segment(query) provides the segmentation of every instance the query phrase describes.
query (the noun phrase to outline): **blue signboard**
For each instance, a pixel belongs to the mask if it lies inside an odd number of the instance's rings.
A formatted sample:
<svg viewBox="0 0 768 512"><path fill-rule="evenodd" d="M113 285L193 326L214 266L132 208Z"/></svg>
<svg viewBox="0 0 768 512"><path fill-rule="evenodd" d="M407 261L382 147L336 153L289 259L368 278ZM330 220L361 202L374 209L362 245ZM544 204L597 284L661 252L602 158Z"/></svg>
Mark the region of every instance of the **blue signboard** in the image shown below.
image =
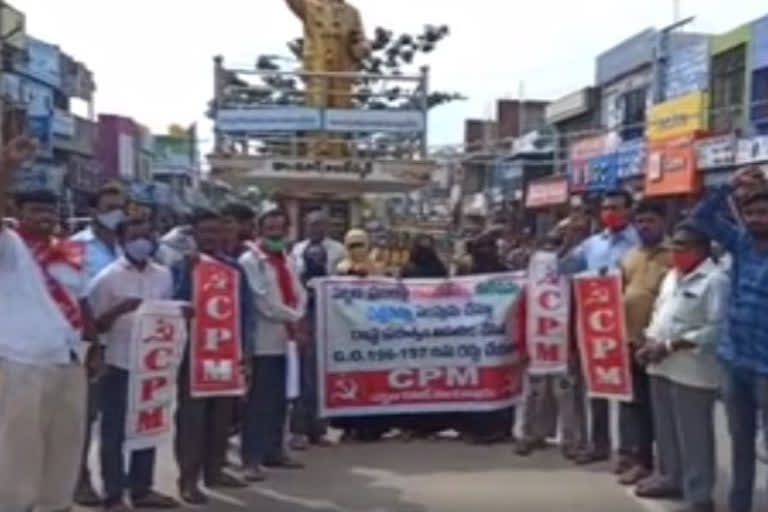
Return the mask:
<svg viewBox="0 0 768 512"><path fill-rule="evenodd" d="M768 67L768 15L754 22L752 29L751 50L751 57L752 69L754 70Z"/></svg>
<svg viewBox="0 0 768 512"><path fill-rule="evenodd" d="M710 55L709 42L705 40L675 48L671 48L666 66L664 96L667 100L682 96L690 93L708 88Z"/></svg>
<svg viewBox="0 0 768 512"><path fill-rule="evenodd" d="M14 66L15 70L22 75L58 89L61 85L60 58L60 51L58 47L31 37L27 38L27 58Z"/></svg>
<svg viewBox="0 0 768 512"><path fill-rule="evenodd" d="M589 159L587 164L586 177L587 190L594 191L608 190L617 188L619 184L618 167L618 154L614 152Z"/></svg>
<svg viewBox="0 0 768 512"><path fill-rule="evenodd" d="M647 146L645 140L638 140L621 143L616 150L617 155L618 179L624 179L639 176L644 173L647 150Z"/></svg>

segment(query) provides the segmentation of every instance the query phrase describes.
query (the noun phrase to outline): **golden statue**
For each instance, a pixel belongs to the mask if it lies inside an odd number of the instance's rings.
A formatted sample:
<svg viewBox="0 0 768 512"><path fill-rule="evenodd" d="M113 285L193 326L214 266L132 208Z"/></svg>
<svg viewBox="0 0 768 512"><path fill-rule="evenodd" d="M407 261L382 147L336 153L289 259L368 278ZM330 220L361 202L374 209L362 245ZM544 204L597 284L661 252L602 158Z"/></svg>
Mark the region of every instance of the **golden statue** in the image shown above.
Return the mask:
<svg viewBox="0 0 768 512"><path fill-rule="evenodd" d="M302 22L304 27L303 68L304 72L355 72L360 70L363 59L367 56L369 51L359 11L344 0L286 0L289 7ZM306 105L321 108L351 108L354 79L347 77L336 78L324 77L309 77L306 81ZM329 148L325 137L320 137L325 141L313 140L310 146L310 153L314 156L339 156L339 148Z"/></svg>

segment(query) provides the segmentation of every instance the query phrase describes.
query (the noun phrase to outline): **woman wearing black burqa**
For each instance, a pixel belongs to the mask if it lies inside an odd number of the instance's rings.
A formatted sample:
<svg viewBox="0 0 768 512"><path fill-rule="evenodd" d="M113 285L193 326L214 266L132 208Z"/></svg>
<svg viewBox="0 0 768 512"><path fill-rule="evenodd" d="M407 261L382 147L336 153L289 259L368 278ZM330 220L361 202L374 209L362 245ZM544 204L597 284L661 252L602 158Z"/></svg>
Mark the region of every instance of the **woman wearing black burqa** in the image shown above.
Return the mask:
<svg viewBox="0 0 768 512"><path fill-rule="evenodd" d="M463 436L467 441L478 444L489 444L511 440L515 419L515 410L513 406L502 410L489 412L464 414L461 428ZM481 235L468 243L467 250L472 260L469 271L463 273L467 275L476 275L508 272L508 268L503 264L500 256L498 241L501 235L500 231L491 231Z"/></svg>
<svg viewBox="0 0 768 512"><path fill-rule="evenodd" d="M401 268L400 278L448 278L448 270L437 254L434 240L430 235L422 234L415 238L411 247L409 261ZM400 415L395 422L402 432L405 439L416 438L423 439L447 429L457 428L459 424L455 414L445 413L425 413L423 414L410 414Z"/></svg>

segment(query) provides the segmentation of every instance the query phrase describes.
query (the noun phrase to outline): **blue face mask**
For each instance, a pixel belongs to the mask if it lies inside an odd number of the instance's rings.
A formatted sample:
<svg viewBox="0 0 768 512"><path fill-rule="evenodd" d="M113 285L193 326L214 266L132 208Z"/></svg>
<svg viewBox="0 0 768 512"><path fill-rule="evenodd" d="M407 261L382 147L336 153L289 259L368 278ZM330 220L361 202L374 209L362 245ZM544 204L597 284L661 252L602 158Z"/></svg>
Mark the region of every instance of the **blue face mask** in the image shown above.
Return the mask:
<svg viewBox="0 0 768 512"><path fill-rule="evenodd" d="M130 260L136 263L144 263L150 259L155 252L156 248L155 242L148 238L137 238L139 239L132 240L124 244L123 248L126 255Z"/></svg>

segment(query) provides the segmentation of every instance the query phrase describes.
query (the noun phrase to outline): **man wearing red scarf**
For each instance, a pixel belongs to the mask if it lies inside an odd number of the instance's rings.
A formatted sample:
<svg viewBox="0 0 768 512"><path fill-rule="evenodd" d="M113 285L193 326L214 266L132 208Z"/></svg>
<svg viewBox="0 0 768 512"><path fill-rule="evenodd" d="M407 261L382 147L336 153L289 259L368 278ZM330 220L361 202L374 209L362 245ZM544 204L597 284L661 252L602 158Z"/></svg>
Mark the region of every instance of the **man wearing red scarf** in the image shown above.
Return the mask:
<svg viewBox="0 0 768 512"><path fill-rule="evenodd" d="M262 466L290 469L301 468L300 464L288 457L284 449L283 436L287 410L286 384L287 364L287 344L303 334L297 324L305 314L306 294L291 259L285 253L285 238L288 226L288 217L280 209L264 213L259 220L260 239L238 260L246 273L253 294L256 311L253 361L252 365L253 381L249 390L242 434L242 459L246 468L245 477L251 481L263 480L266 476Z"/></svg>
<svg viewBox="0 0 768 512"><path fill-rule="evenodd" d="M0 221L0 371L0 510L7 512L34 510L68 510L71 505L84 434L86 376L76 352L84 322L78 301L84 282L82 267L82 246L57 239L53 235L57 222L57 196L50 191L33 191L15 196L20 228L16 232ZM14 140L4 149L0 162L0 220L6 215L12 171L34 152L34 143L24 138Z"/></svg>

